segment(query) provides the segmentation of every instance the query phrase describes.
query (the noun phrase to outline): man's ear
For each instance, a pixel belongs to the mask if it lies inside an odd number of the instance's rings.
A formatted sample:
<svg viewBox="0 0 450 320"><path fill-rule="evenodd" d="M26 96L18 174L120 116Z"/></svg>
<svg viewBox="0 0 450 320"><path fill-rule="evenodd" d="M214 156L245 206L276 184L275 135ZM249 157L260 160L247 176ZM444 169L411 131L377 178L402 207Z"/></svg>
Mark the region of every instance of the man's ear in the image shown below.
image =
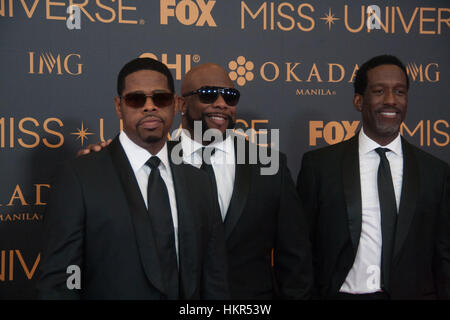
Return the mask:
<svg viewBox="0 0 450 320"><path fill-rule="evenodd" d="M355 93L353 100L353 104L356 110L360 112L362 111L363 100L363 96L361 94Z"/></svg>
<svg viewBox="0 0 450 320"><path fill-rule="evenodd" d="M183 114L187 113L186 112L187 105L186 104L185 98L181 96L177 96L177 101L178 111L182 113Z"/></svg>
<svg viewBox="0 0 450 320"><path fill-rule="evenodd" d="M114 100L116 113L121 120L122 118L122 112L120 103L120 99L121 98L117 97L116 96Z"/></svg>

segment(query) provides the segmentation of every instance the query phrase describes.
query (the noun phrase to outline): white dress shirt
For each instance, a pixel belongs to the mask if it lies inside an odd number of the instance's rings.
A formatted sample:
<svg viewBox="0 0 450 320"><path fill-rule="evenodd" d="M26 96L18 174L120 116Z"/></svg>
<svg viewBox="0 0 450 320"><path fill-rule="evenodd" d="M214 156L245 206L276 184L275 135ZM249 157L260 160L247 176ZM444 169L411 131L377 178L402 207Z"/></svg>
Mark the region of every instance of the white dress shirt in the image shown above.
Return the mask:
<svg viewBox="0 0 450 320"><path fill-rule="evenodd" d="M151 170L151 168L145 164L153 155L145 149L139 146L129 139L125 132L122 130L119 136L119 140L126 154L134 173L140 189L142 197L148 209L148 201L147 197L148 181ZM178 221L176 197L173 180L168 157L167 142L164 146L156 155L161 161L158 167L160 174L166 185L168 193L174 229L175 241L175 246L177 254L177 261L178 259Z"/></svg>
<svg viewBox="0 0 450 320"><path fill-rule="evenodd" d="M229 137L222 141L208 145L208 147L215 147L215 152L211 157L211 163L215 176L217 186L218 198L222 219L225 220L226 215L233 192L235 176L235 151L232 137ZM183 161L192 165L198 168L200 168L202 164L202 150L203 145L192 139L182 130L181 137L181 141L183 153Z"/></svg>
<svg viewBox="0 0 450 320"><path fill-rule="evenodd" d="M360 239L355 261L345 281L339 291L355 294L373 293L381 290L380 283L382 243L381 216L378 191L377 180L378 169L380 161L380 157L375 149L379 147L390 149L392 151L385 153L389 161L393 182L398 213L402 185L403 167L403 155L400 134L388 145L382 146L372 140L365 134L362 128L359 135L359 156L361 189L362 209L362 222Z"/></svg>

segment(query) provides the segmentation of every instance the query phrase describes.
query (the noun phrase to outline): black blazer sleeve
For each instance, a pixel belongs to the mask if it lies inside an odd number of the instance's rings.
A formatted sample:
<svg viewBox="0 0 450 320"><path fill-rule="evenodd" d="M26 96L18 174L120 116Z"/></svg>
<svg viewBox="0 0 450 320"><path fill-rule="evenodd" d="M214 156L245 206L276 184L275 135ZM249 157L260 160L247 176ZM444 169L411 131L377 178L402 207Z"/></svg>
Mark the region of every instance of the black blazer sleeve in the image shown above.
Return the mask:
<svg viewBox="0 0 450 320"><path fill-rule="evenodd" d="M438 233L436 245L435 280L436 284L436 288L438 288L438 297L441 299L450 299L450 169L448 165L446 167L446 177L444 180L444 184L440 206L440 210L438 220Z"/></svg>
<svg viewBox="0 0 450 320"><path fill-rule="evenodd" d="M76 289L68 289L67 284L68 277L72 275L67 273L67 268L72 265L76 265L83 271L83 259L84 217L84 202L81 187L74 170L69 163L65 163L54 181L47 210L45 214L43 230L44 238L41 262L37 280L38 298L43 299L80 299L80 290Z"/></svg>
<svg viewBox="0 0 450 320"><path fill-rule="evenodd" d="M278 226L275 251L274 254L274 267L280 290L281 298L298 299L306 299L310 298L313 281L313 272L310 241L306 218L303 210L290 172L287 166L286 157L280 153L280 169L281 179L280 202L278 214Z"/></svg>
<svg viewBox="0 0 450 320"><path fill-rule="evenodd" d="M317 183L314 171L314 162L311 158L310 153L305 153L303 156L301 166L297 180L297 189L306 218L308 226L308 231L313 251L314 249L314 234L316 224L318 207L317 196ZM319 292L317 286L317 282L315 279L316 275L314 273L313 278L313 287L311 293L311 298L316 300L319 296ZM315 265L314 260L314 254L313 257L313 265Z"/></svg>

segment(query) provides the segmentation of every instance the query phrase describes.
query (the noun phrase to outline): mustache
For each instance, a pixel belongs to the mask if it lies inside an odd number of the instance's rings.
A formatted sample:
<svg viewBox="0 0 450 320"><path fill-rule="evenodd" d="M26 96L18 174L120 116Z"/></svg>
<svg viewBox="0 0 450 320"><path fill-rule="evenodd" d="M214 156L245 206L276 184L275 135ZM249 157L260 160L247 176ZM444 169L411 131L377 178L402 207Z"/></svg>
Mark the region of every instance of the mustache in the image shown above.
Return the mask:
<svg viewBox="0 0 450 320"><path fill-rule="evenodd" d="M394 112L392 111L399 113L401 113L401 111L398 107L392 106L384 106L382 107L376 111L379 112L385 112L383 111L390 112Z"/></svg>
<svg viewBox="0 0 450 320"><path fill-rule="evenodd" d="M137 126L139 126L141 124L149 118L155 118L159 119L162 123L165 123L164 119L161 117L157 115L148 115L144 117L137 122Z"/></svg>

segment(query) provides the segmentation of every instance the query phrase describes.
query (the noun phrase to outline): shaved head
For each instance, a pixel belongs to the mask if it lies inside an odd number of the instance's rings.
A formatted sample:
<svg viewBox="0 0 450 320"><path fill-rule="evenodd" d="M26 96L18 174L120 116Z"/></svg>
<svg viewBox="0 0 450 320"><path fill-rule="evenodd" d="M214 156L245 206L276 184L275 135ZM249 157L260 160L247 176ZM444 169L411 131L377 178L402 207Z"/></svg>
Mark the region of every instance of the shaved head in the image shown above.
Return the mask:
<svg viewBox="0 0 450 320"><path fill-rule="evenodd" d="M220 86L224 87L233 88L234 86L225 69L221 66L217 64L213 63L207 63L196 66L189 71L185 76L182 82L181 87L181 93L182 95L186 93L197 89L203 86Z"/></svg>
<svg viewBox="0 0 450 320"><path fill-rule="evenodd" d="M205 86L223 88L234 88L234 85L227 72L222 66L212 63L205 63L197 66L191 69L185 76L181 85L180 111L182 112L182 127L188 130L193 136L194 121L201 121L203 130L212 129L219 129L224 135L227 129L234 129L236 118L236 106L229 106L224 100L220 93L216 100L210 103L205 103L200 100L198 94L195 94L184 97L186 94L197 90Z"/></svg>

